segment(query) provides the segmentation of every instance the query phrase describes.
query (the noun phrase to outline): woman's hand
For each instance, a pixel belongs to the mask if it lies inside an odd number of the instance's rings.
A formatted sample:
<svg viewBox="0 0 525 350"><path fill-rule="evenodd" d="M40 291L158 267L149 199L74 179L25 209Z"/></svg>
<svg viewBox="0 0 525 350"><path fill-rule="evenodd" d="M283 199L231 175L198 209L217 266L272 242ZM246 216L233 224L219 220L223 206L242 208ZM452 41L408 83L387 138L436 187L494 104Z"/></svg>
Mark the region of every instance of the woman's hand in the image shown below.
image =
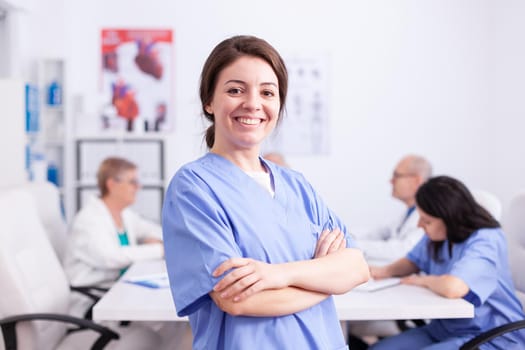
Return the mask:
<svg viewBox="0 0 525 350"><path fill-rule="evenodd" d="M462 298L470 291L469 286L461 279L452 275L423 275L413 274L402 279L400 283L419 286L427 288L438 294L447 298Z"/></svg>
<svg viewBox="0 0 525 350"><path fill-rule="evenodd" d="M214 278L224 274L223 279L216 284L213 289L215 292L219 293L221 298L232 298L234 302L240 301L262 290L283 288L288 286L283 271L279 268L277 264L270 264L247 258L231 258L222 263L213 273Z"/></svg>
<svg viewBox="0 0 525 350"><path fill-rule="evenodd" d="M371 266L369 267L370 271L370 274L373 279L381 279L385 278L392 277L392 276L388 270L387 266Z"/></svg>
<svg viewBox="0 0 525 350"><path fill-rule="evenodd" d="M317 242L314 258L319 258L327 255L332 253L346 248L346 241L343 232L339 228L335 228L335 229L331 231L327 229L323 230Z"/></svg>
<svg viewBox="0 0 525 350"><path fill-rule="evenodd" d="M424 279L426 277L416 274L412 274L412 275L402 278L401 281L402 284L414 285L418 286L427 287L427 286Z"/></svg>
<svg viewBox="0 0 525 350"><path fill-rule="evenodd" d="M406 258L400 258L400 259L388 265L382 266L370 266L370 271L371 277L375 279L379 279L393 277L398 277L407 276L419 272L419 268L412 262Z"/></svg>
<svg viewBox="0 0 525 350"><path fill-rule="evenodd" d="M146 237L140 241L140 244L161 244L164 242L161 239L153 237Z"/></svg>

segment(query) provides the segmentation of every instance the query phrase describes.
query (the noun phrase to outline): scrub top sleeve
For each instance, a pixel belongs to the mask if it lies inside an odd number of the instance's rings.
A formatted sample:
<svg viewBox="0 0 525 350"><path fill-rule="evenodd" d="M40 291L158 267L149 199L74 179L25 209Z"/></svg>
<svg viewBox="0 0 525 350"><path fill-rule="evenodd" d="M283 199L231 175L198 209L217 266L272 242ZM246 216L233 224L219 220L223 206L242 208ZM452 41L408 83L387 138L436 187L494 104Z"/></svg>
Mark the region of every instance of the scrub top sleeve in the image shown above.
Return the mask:
<svg viewBox="0 0 525 350"><path fill-rule="evenodd" d="M422 272L429 273L430 267L431 252L429 249L430 240L425 234L412 249L407 254L406 258L415 264Z"/></svg>
<svg viewBox="0 0 525 350"><path fill-rule="evenodd" d="M334 230L332 229L338 228L342 231L345 237L346 243L346 248L358 248L356 243L354 239L350 235L346 226L338 216L332 211L328 207L323 200L317 193L311 184L310 184L302 174L302 180L311 193L311 201L312 211L317 212L318 216L318 223L322 230L327 229Z"/></svg>
<svg viewBox="0 0 525 350"><path fill-rule="evenodd" d="M352 237L344 223L332 212L329 209L329 213L330 221L334 224L332 224L334 228L337 227L341 229L341 230L344 234L346 242L346 247L349 248L355 248L360 249L357 244L355 239Z"/></svg>
<svg viewBox="0 0 525 350"><path fill-rule="evenodd" d="M241 253L236 243L225 212L209 188L196 176L191 177L186 175L175 176L167 191L162 216L166 263L172 292L178 315L182 316L190 314L199 309L205 302L213 302L208 294L221 277L217 278L212 277L212 272L223 262L232 257L240 257Z"/></svg>
<svg viewBox="0 0 525 350"><path fill-rule="evenodd" d="M450 274L459 278L467 284L470 290L467 296L468 300L476 306L482 305L497 287L498 279L498 272L497 268L499 259L498 253L501 242L498 242L499 236L493 229L480 234L480 230L472 235L465 243L462 255L453 265Z"/></svg>

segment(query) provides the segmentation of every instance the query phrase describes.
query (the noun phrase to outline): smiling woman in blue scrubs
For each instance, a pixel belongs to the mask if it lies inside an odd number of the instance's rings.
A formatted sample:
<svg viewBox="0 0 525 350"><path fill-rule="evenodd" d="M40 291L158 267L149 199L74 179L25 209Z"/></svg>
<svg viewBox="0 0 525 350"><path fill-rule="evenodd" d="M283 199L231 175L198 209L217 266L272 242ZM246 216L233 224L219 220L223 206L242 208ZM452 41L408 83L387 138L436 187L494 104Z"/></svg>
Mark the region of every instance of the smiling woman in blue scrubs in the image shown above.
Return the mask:
<svg viewBox="0 0 525 350"><path fill-rule="evenodd" d="M344 225L325 204L301 174L263 159L259 156L261 143L272 132L283 112L287 89L287 72L281 57L265 40L249 36L237 36L222 41L210 54L202 70L200 93L204 115L212 123L206 134L206 141L210 151L202 157L182 167L174 176L167 191L163 211L163 226L166 261L172 293L178 314L189 316L194 338L193 349L347 349L331 295L345 293L368 279L368 268L360 251L356 249Z"/></svg>
<svg viewBox="0 0 525 350"><path fill-rule="evenodd" d="M410 330L375 344L371 349L376 350L416 349L427 350L441 350L456 349L475 336L498 326L525 318L521 305L515 294L509 266L506 240L498 222L483 208L477 204L468 189L458 180L445 176L432 178L420 187L416 195L417 210L420 214L419 226L423 228L426 234L406 257L384 267L371 267L372 276L376 278L396 276L409 276L402 279L402 283L424 286L441 295L450 298L463 298L474 305L474 317L463 319L433 319L428 325ZM522 349L525 342L525 334L523 330L498 337L480 347L480 349ZM422 271L425 275L410 275Z"/></svg>

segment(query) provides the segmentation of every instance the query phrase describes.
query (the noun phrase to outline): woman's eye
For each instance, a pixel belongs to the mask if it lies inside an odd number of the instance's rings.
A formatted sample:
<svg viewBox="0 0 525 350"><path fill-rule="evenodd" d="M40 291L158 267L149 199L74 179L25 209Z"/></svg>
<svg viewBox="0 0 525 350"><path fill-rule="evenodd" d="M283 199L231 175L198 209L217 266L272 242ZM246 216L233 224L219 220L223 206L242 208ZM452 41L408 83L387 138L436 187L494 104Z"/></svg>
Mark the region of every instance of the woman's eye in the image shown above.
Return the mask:
<svg viewBox="0 0 525 350"><path fill-rule="evenodd" d="M229 90L228 88L228 93L233 94L238 94L242 92L243 91L239 88L230 88Z"/></svg>
<svg viewBox="0 0 525 350"><path fill-rule="evenodd" d="M271 97L276 95L275 94L273 91L269 90L264 90L263 93L264 97L265 96Z"/></svg>

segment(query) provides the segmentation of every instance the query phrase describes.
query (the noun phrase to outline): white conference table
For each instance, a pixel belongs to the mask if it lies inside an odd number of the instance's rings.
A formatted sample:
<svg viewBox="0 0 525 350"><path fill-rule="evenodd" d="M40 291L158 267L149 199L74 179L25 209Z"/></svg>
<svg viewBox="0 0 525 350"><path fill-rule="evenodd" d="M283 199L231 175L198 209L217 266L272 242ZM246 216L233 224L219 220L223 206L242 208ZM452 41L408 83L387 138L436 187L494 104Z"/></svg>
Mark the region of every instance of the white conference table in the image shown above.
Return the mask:
<svg viewBox="0 0 525 350"><path fill-rule="evenodd" d="M398 285L372 292L352 291L343 295L334 296L338 316L341 321L362 320L433 319L438 318L471 318L474 314L473 305L462 299L449 299L439 296L425 288L407 285ZM136 321L185 321L188 317L177 317L170 290L169 288L154 289L130 283L124 282L126 278L158 273L166 270L164 260L138 262L131 266L123 277L117 282L113 286L93 308L93 319L97 321L119 321L123 320Z"/></svg>

